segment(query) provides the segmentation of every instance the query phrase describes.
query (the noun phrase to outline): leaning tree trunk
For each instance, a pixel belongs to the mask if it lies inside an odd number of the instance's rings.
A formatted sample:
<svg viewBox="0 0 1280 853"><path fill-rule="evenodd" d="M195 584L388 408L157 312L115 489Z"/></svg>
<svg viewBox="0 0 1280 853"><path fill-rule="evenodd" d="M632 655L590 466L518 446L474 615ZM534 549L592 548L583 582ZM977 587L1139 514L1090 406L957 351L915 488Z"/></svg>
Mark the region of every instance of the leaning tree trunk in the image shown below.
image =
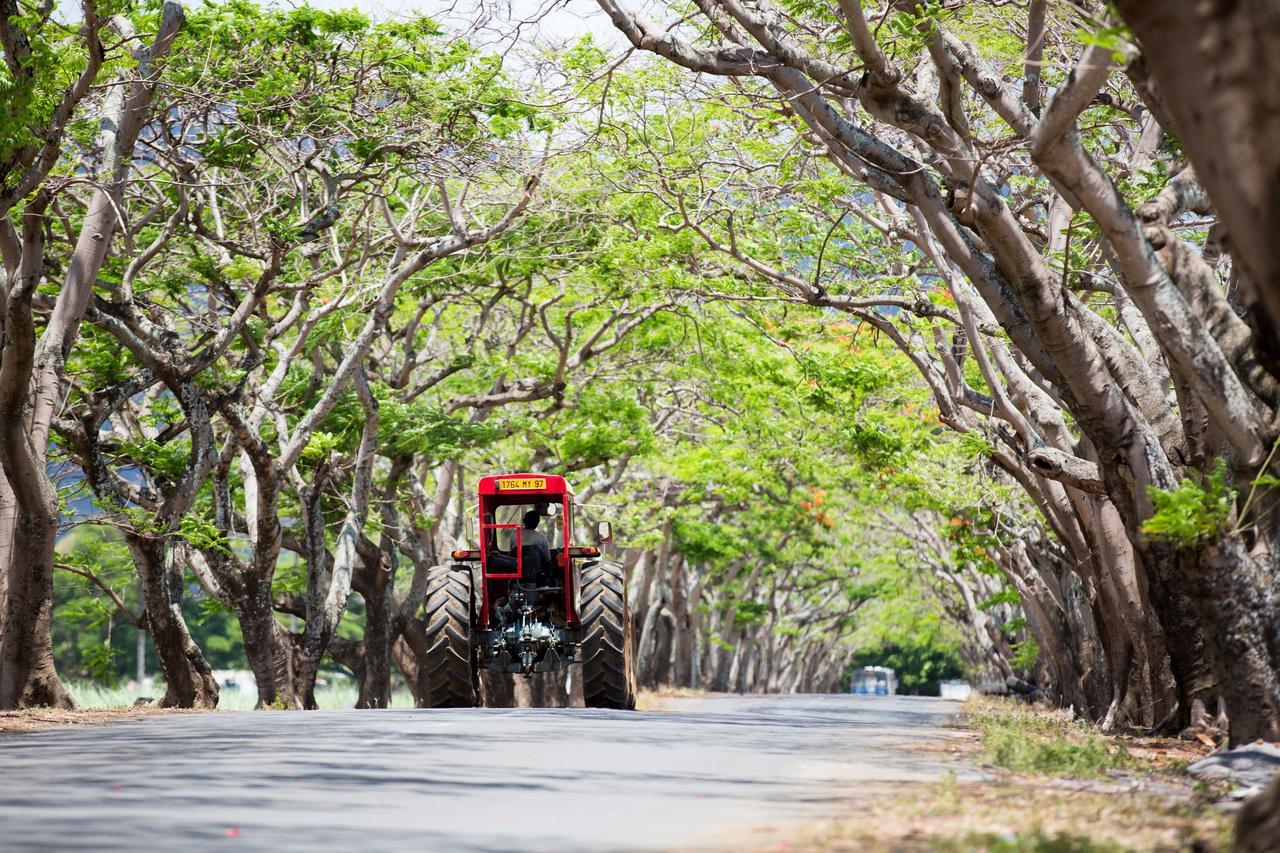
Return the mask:
<svg viewBox="0 0 1280 853"><path fill-rule="evenodd" d="M391 626L393 602L390 573L381 571L377 565L362 573L363 581L358 588L365 601L365 623L363 644L364 658L364 671L356 708L386 708L390 707L391 681Z"/></svg>
<svg viewBox="0 0 1280 853"><path fill-rule="evenodd" d="M230 596L229 602L240 623L246 656L257 681L259 708L275 708L300 709L304 707L303 698L296 690L297 681L294 662L295 648L275 618L271 595L269 578L265 584L252 579L241 593Z"/></svg>
<svg viewBox="0 0 1280 853"><path fill-rule="evenodd" d="M1276 599L1276 579L1246 551L1238 535L1228 534L1219 542L1187 558L1184 564L1191 580L1194 601L1218 663L1219 691L1226 703L1230 719L1230 738L1233 745L1257 740L1280 741L1280 681L1277 676L1280 659L1280 619Z"/></svg>
<svg viewBox="0 0 1280 853"><path fill-rule="evenodd" d="M24 253L5 319L5 336L0 371L0 472L8 481L15 503L8 561L0 570L6 572L3 625L4 633L0 643L0 710L42 705L72 707L72 700L59 679L54 666L51 631L53 557L58 517L57 495L47 473L42 450L32 443L28 420L28 391L34 366L36 350L32 299L43 269L43 245L33 213L24 216Z"/></svg>
<svg viewBox="0 0 1280 853"><path fill-rule="evenodd" d="M147 624L166 683L166 692L160 703L164 707L212 709L218 704L219 689L210 667L190 633L182 613L183 572L177 549L165 540L129 531L125 537L141 579L146 609Z"/></svg>
<svg viewBox="0 0 1280 853"><path fill-rule="evenodd" d="M1280 232L1280 72L1280 60L1274 48L1280 38L1280 16L1273 3L1250 0L1168 0L1159 4L1137 0L1117 0L1116 6L1142 45L1143 58L1159 85L1159 100L1171 119L1180 145L1186 150L1229 235L1231 251L1256 331L1259 348L1272 374L1280 377L1280 253L1275 250L1275 235Z"/></svg>
<svg viewBox="0 0 1280 853"><path fill-rule="evenodd" d="M108 88L101 131L97 140L102 156L99 183L91 197L62 284L37 347L31 299L44 271L42 213L50 197L44 192L28 202L23 215L22 250L4 321L5 342L0 369L0 461L19 506L5 605L5 637L0 649L0 709L25 704L71 706L71 700L54 670L50 629L52 610L52 570L58 518L57 496L46 470L48 432L59 405L66 358L72 346L117 225L120 206L137 139L150 116L156 81L154 61L167 53L185 17L181 5L166 2L153 43L134 49L135 65L122 71L114 86Z"/></svg>

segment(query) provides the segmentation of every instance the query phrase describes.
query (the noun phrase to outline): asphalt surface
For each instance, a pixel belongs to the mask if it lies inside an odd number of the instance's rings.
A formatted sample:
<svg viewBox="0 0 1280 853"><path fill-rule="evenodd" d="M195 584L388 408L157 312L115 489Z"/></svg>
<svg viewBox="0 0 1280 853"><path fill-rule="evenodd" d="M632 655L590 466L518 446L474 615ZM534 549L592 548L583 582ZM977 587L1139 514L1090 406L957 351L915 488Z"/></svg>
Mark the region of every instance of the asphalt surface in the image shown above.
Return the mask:
<svg viewBox="0 0 1280 853"><path fill-rule="evenodd" d="M848 801L870 782L929 782L952 772L968 778L973 773L934 752L911 747L958 737L947 725L960 705L938 699L803 695L682 700L664 711L631 713L587 710L418 710L285 712L211 712L0 737L0 850L446 850L450 851L736 849L752 845L753 830L830 817L851 817Z"/></svg>

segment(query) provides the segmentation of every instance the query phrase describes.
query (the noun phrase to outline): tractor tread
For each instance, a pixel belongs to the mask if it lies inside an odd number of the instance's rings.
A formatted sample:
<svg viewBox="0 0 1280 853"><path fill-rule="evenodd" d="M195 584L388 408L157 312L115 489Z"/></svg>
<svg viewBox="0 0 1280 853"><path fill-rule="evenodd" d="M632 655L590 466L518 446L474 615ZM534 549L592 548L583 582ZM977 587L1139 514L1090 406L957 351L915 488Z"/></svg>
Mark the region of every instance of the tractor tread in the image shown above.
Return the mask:
<svg viewBox="0 0 1280 853"><path fill-rule="evenodd" d="M429 571L424 606L424 621L427 640L426 658L423 662L428 688L427 707L437 708L458 707L476 707L479 703L479 675L471 646L471 578L468 572L456 571L450 566L436 566Z"/></svg>
<svg viewBox="0 0 1280 853"><path fill-rule="evenodd" d="M582 659L584 700L587 707L622 709L630 710L635 708L635 686L633 629L626 597L626 587L623 566L615 561L603 560L582 568L580 621L583 628Z"/></svg>

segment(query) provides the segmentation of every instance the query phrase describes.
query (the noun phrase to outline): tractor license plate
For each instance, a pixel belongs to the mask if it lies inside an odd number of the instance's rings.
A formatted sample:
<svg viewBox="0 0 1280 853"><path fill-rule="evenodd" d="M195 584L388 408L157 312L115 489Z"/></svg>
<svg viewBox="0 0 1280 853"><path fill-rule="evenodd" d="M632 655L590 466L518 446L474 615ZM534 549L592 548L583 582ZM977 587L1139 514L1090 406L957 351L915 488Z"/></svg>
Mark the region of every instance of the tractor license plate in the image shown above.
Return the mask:
<svg viewBox="0 0 1280 853"><path fill-rule="evenodd" d="M541 490L546 488L546 478L504 478L496 481L497 490Z"/></svg>

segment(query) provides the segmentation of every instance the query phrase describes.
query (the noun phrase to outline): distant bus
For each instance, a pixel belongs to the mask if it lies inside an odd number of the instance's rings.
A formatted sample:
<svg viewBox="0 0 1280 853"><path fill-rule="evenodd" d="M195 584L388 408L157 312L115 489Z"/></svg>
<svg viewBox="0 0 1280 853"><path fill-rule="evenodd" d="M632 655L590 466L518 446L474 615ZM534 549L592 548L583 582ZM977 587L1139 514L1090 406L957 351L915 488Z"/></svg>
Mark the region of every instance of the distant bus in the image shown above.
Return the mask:
<svg viewBox="0 0 1280 853"><path fill-rule="evenodd" d="M853 670L851 681L850 693L862 695L896 695L896 684L894 670L887 667L869 666Z"/></svg>

